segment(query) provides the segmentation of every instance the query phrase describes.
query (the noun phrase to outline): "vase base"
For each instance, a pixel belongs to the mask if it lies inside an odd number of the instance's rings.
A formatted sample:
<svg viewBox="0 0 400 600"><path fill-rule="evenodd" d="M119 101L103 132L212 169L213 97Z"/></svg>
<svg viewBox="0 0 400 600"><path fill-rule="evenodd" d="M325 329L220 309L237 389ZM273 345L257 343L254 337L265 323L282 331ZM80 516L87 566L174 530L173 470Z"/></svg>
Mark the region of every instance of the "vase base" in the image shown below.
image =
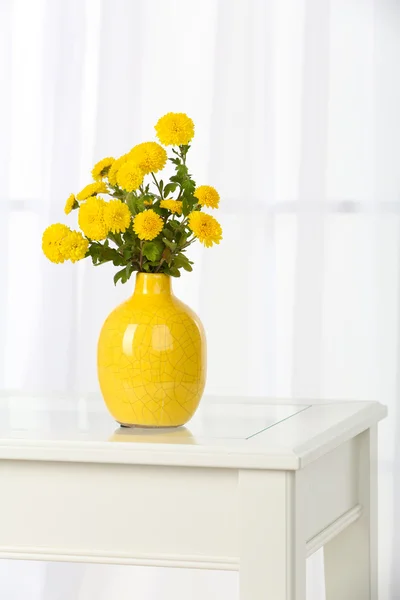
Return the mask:
<svg viewBox="0 0 400 600"><path fill-rule="evenodd" d="M121 428L131 428L148 429L152 429L167 430L176 429L182 427L182 425L170 426L145 425L136 424L132 424L122 423L117 421Z"/></svg>

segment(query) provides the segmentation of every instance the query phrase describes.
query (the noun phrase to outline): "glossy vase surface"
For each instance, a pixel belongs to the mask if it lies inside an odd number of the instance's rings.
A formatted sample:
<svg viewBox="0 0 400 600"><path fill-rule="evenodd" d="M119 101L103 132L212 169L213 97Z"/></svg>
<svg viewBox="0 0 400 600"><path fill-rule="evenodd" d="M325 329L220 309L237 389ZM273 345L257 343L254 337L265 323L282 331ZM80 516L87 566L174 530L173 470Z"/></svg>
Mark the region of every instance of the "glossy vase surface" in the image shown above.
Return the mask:
<svg viewBox="0 0 400 600"><path fill-rule="evenodd" d="M193 311L173 295L170 277L162 274L151 274L139 273L136 277L136 283L133 296L114 310L107 318L102 328L98 344L98 374L100 386L107 408L116 421L125 426L156 427L170 427L183 425L192 417L198 406L204 389L206 376L206 344L204 331L200 321Z"/></svg>

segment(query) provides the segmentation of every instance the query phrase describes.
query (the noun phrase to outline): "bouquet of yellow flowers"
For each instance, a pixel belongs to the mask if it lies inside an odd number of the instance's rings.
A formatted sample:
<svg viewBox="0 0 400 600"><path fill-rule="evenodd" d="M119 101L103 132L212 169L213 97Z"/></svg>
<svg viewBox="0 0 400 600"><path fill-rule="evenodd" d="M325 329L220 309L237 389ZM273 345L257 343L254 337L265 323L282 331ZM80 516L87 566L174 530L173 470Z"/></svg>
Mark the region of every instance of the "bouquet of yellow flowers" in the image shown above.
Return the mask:
<svg viewBox="0 0 400 600"><path fill-rule="evenodd" d="M192 271L192 263L184 253L194 241L198 240L207 247L218 244L222 238L222 227L212 215L202 212L204 208L218 209L220 196L212 186L204 185L197 187L188 169L186 162L190 142L194 136L194 122L184 113L168 113L159 119L155 127L157 136L162 145L154 141L137 144L129 152L118 158L105 158L96 164L92 171L93 181L76 195L71 194L66 202L65 211L67 215L77 208L80 231L74 231L65 225L58 223L50 226L43 232L42 249L47 258L54 263L62 263L67 260L74 262L90 256L95 266L110 262L121 269L114 275L114 282L127 282L133 272L158 273L179 277L181 269ZM168 159L173 163L175 172L166 183L155 175L164 169ZM172 146L172 156L168 157L167 152L163 146Z"/></svg>

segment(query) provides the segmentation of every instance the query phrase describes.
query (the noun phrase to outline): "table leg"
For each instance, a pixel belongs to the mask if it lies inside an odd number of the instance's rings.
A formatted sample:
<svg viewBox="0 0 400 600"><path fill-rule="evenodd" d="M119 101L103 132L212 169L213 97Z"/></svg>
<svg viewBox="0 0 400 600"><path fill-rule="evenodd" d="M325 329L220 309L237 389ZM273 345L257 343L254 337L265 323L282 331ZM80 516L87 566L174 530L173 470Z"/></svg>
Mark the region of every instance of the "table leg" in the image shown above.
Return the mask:
<svg viewBox="0 0 400 600"><path fill-rule="evenodd" d="M359 477L358 486L359 502L364 509L361 517L331 541L324 548L326 592L326 600L377 600L378 596L377 585L377 455L376 426L362 433L359 437Z"/></svg>
<svg viewBox="0 0 400 600"><path fill-rule="evenodd" d="M240 570L239 574L240 600L305 600L305 562L305 540L301 530L302 520L297 516L301 514L301 501L297 484L299 477L298 473L288 473L277 471L254 471L242 470L239 476L239 492Z"/></svg>

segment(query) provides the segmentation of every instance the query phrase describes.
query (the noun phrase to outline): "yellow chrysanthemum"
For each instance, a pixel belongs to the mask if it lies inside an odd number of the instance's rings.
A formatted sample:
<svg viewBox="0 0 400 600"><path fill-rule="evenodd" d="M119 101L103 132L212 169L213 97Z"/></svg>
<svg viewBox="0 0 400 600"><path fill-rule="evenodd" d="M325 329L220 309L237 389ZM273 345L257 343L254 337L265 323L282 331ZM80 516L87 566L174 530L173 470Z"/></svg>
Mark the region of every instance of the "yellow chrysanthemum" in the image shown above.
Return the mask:
<svg viewBox="0 0 400 600"><path fill-rule="evenodd" d="M120 167L126 162L128 158L128 154L124 154L113 162L108 172L108 180L110 184L110 185L115 186L117 183L117 174Z"/></svg>
<svg viewBox="0 0 400 600"><path fill-rule="evenodd" d="M63 239L60 244L61 248L61 251L65 258L70 260L74 263L84 258L86 254L89 244L88 240L84 238L80 232L76 231L70 231Z"/></svg>
<svg viewBox="0 0 400 600"><path fill-rule="evenodd" d="M166 164L167 158L167 153L164 148L155 142L145 142L136 146L129 152L129 156L140 168L143 172L145 174L162 170Z"/></svg>
<svg viewBox="0 0 400 600"><path fill-rule="evenodd" d="M165 199L167 200L162 200L160 203L160 207L163 208L170 210L173 213L180 215L182 214L182 201L171 199Z"/></svg>
<svg viewBox="0 0 400 600"><path fill-rule="evenodd" d="M144 173L136 163L135 161L129 160L122 165L119 169L116 176L118 185L124 190L128 192L131 192L139 188L139 186L143 183Z"/></svg>
<svg viewBox="0 0 400 600"><path fill-rule="evenodd" d="M198 199L200 205L211 208L218 208L220 199L219 193L217 191L214 187L206 185L197 187L193 195Z"/></svg>
<svg viewBox="0 0 400 600"><path fill-rule="evenodd" d="M104 210L104 219L108 229L114 233L125 232L128 227L130 223L131 215L130 211L127 205L118 199L114 199L106 203Z"/></svg>
<svg viewBox="0 0 400 600"><path fill-rule="evenodd" d="M163 227L163 221L161 217L152 209L148 209L148 210L141 212L134 217L133 227L135 232L141 240L152 240L158 236L161 231Z"/></svg>
<svg viewBox="0 0 400 600"><path fill-rule="evenodd" d="M189 227L197 238L207 247L211 247L214 243L219 244L222 238L222 228L216 219L210 215L197 211L195 211L189 214L188 223Z"/></svg>
<svg viewBox="0 0 400 600"><path fill-rule="evenodd" d="M170 112L160 118L155 127L157 136L161 143L166 146L173 145L187 145L194 136L194 122L185 113L174 113Z"/></svg>
<svg viewBox="0 0 400 600"><path fill-rule="evenodd" d="M95 181L99 181L105 177L108 173L115 160L113 157L106 157L95 164L92 170L92 176Z"/></svg>
<svg viewBox="0 0 400 600"><path fill-rule="evenodd" d="M152 206L153 202L153 199L148 199L150 200L145 200L144 202L144 206L148 207Z"/></svg>
<svg viewBox="0 0 400 600"><path fill-rule="evenodd" d="M62 263L66 260L61 247L64 238L70 233L70 229L66 226L59 223L48 226L42 235L42 249L46 257L53 263Z"/></svg>
<svg viewBox="0 0 400 600"><path fill-rule="evenodd" d="M107 185L103 182L97 182L89 184L78 193L76 197L79 200L85 200L90 197L100 193L108 193Z"/></svg>
<svg viewBox="0 0 400 600"><path fill-rule="evenodd" d="M79 209L78 220L79 225L84 234L89 238L96 241L102 240L106 238L109 230L104 219L104 211L106 203L103 199L95 197L89 197L85 203L81 204Z"/></svg>
<svg viewBox="0 0 400 600"><path fill-rule="evenodd" d="M67 215L71 213L71 211L79 206L78 202L77 202L74 194L71 194L68 198L65 205L64 211Z"/></svg>

